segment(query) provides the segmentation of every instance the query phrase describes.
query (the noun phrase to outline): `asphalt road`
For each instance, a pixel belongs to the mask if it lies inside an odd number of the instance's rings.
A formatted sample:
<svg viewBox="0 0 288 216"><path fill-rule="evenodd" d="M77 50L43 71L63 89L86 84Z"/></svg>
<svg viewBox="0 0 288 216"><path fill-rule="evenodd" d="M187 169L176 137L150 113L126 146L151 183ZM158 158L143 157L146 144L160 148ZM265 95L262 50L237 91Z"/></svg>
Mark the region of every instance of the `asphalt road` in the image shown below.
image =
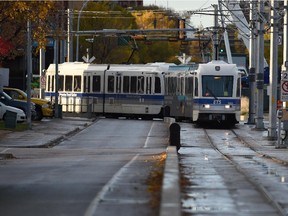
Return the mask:
<svg viewBox="0 0 288 216"><path fill-rule="evenodd" d="M111 119L100 119L89 127L70 137L52 148L17 148L10 150L17 159L4 160L0 161L0 203L1 215L42 215L67 215L71 216L110 215L158 215L159 209L152 208L151 203L152 196L147 187L147 179L159 161L159 157L165 150L167 146L167 128L162 121L121 120Z"/></svg>

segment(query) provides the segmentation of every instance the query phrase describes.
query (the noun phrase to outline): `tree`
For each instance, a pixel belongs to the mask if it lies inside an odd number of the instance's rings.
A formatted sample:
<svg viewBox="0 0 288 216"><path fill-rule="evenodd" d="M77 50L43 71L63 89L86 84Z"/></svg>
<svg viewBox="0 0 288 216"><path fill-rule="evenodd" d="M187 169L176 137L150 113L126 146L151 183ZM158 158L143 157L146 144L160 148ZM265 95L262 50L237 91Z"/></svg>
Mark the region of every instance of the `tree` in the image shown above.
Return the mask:
<svg viewBox="0 0 288 216"><path fill-rule="evenodd" d="M79 31L90 30L117 29L135 29L136 27L135 19L130 12L117 5L112 5L107 2L89 2L85 8L82 13ZM119 39L120 35L110 34L112 35L105 35L101 34L98 35L81 36L79 42L80 46L79 49L80 51L79 56L87 55L86 54L87 47L94 51L92 54L96 57L95 62L100 63L121 63L127 61L131 52L131 48L129 46L130 40L127 41L126 46L122 46ZM74 29L76 29L77 22L75 19L74 24Z"/></svg>
<svg viewBox="0 0 288 216"><path fill-rule="evenodd" d="M25 50L26 42L26 31L27 21L30 20L32 24L32 35L33 39L39 43L39 46L45 46L46 38L45 39L46 33L51 26L48 20L49 15L54 14L50 12L55 8L55 5L59 4L52 1L34 1L5 1L1 2L0 7L0 62L6 59L12 59L19 55L23 55Z"/></svg>

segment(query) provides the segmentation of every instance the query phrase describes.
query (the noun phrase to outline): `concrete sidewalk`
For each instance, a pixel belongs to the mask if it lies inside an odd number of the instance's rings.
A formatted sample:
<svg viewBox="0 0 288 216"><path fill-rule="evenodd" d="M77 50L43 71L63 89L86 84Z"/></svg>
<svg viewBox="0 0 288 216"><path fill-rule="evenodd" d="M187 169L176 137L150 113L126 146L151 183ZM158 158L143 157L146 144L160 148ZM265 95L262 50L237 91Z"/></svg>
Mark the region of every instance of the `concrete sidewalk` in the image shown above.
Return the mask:
<svg viewBox="0 0 288 216"><path fill-rule="evenodd" d="M268 136L268 131L269 123L268 121L264 121L264 130L259 130L255 128L255 125L249 125L242 122L236 126L239 129L234 129L235 133L241 138L244 143L250 146L250 147L261 155L265 157L267 157L284 164L288 164L288 149L284 145L283 148L276 148L277 144L277 140L270 140Z"/></svg>
<svg viewBox="0 0 288 216"><path fill-rule="evenodd" d="M32 123L32 129L23 131L4 130L0 130L0 148L3 147L15 148L17 147L24 148L49 147L50 145L54 145L66 136L67 136L85 128L90 124L92 124L95 119L77 118L67 118L59 119L56 118L52 119L44 119L38 122L36 121Z"/></svg>

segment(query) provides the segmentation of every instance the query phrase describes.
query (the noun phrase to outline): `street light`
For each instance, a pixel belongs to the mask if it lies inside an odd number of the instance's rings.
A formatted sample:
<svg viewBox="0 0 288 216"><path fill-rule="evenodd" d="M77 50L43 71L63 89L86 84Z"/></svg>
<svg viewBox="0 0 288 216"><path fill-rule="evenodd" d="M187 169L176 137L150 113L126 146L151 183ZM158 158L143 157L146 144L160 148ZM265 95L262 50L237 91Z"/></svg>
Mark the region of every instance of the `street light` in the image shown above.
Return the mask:
<svg viewBox="0 0 288 216"><path fill-rule="evenodd" d="M80 60L79 59L79 36L78 32L79 34L80 19L82 12L82 11L87 4L90 0L86 0L83 4L80 10L78 15L77 30L77 34L76 49L76 61Z"/></svg>

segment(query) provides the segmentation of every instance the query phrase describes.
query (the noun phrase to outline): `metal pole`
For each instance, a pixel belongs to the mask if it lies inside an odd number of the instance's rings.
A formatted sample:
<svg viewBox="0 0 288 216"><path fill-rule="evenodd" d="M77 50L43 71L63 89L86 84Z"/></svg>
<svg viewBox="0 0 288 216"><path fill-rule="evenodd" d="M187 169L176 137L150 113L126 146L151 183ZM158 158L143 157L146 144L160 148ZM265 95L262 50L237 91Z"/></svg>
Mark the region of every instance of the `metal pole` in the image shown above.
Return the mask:
<svg viewBox="0 0 288 216"><path fill-rule="evenodd" d="M224 22L224 19L222 7L222 0L218 0L218 3L221 16L221 20L222 28L224 28L224 40L226 53L227 59L227 61L229 64L233 64L232 56L230 47L229 38L226 28L226 26Z"/></svg>
<svg viewBox="0 0 288 216"><path fill-rule="evenodd" d="M79 36L78 32L79 34L80 23L80 19L82 12L84 8L90 0L86 0L86 2L84 2L80 10L78 15L77 28L76 44L76 61L79 61Z"/></svg>
<svg viewBox="0 0 288 216"><path fill-rule="evenodd" d="M256 21L256 8L257 0L256 2L255 0L250 2L250 37L249 44L250 42L249 49L249 96L250 94L249 101L249 115L247 124L255 124L255 100L256 94L255 96L256 88L255 80L256 56L256 25L255 27Z"/></svg>
<svg viewBox="0 0 288 216"><path fill-rule="evenodd" d="M283 58L282 73L287 73L288 71L288 0L284 0L284 19L283 36ZM283 121L283 128L286 132L287 134L288 128L288 121ZM286 103L283 104L284 107L282 108L287 108L287 101L282 101ZM285 139L284 142L285 145L287 145L287 139Z"/></svg>
<svg viewBox="0 0 288 216"><path fill-rule="evenodd" d="M263 91L264 85L264 35L264 20L260 17L259 16L258 23L258 27L257 54L258 52L257 61L257 71L256 78L257 98L256 121L256 128L259 129L264 129L263 114L263 102L264 96L263 98L264 89ZM258 3L260 15L264 13L264 2L263 0L259 0Z"/></svg>
<svg viewBox="0 0 288 216"><path fill-rule="evenodd" d="M58 89L59 85L58 78L59 80L58 73L58 58L59 46L58 42L59 43L58 39L55 39L54 50L54 55L55 71L55 118L58 118L59 116L59 111L58 94Z"/></svg>
<svg viewBox="0 0 288 216"><path fill-rule="evenodd" d="M213 60L218 60L218 5L213 5L214 9L214 23L213 40L213 46L214 44L213 49L214 47L213 54Z"/></svg>
<svg viewBox="0 0 288 216"><path fill-rule="evenodd" d="M277 135L276 131L277 127L277 118L276 114L277 110L277 94L278 62L278 39L279 35L278 28L278 19L277 12L279 9L278 5L278 0L271 0L271 4L272 8L271 13L271 25L272 23L271 32L270 53L270 89L269 106L269 120L268 137L271 139L277 139Z"/></svg>
<svg viewBox="0 0 288 216"><path fill-rule="evenodd" d="M31 85L32 67L32 59L31 36L31 23L29 19L27 22L27 111L26 116L27 114L27 120L28 128L31 129L32 129L31 115Z"/></svg>
<svg viewBox="0 0 288 216"><path fill-rule="evenodd" d="M68 15L67 22L67 50L68 48L67 53L67 60L68 62L72 62L73 60L73 41L71 31L72 31L73 21L73 12L72 14L71 9L68 8L67 11ZM69 5L70 7L70 3L69 1Z"/></svg>
<svg viewBox="0 0 288 216"><path fill-rule="evenodd" d="M40 98L42 98L43 100L44 96L44 86L42 86L41 77L45 75L43 72L44 72L45 68L45 51L42 47L40 50L39 56L40 56L39 68L40 84L40 96L39 94Z"/></svg>

